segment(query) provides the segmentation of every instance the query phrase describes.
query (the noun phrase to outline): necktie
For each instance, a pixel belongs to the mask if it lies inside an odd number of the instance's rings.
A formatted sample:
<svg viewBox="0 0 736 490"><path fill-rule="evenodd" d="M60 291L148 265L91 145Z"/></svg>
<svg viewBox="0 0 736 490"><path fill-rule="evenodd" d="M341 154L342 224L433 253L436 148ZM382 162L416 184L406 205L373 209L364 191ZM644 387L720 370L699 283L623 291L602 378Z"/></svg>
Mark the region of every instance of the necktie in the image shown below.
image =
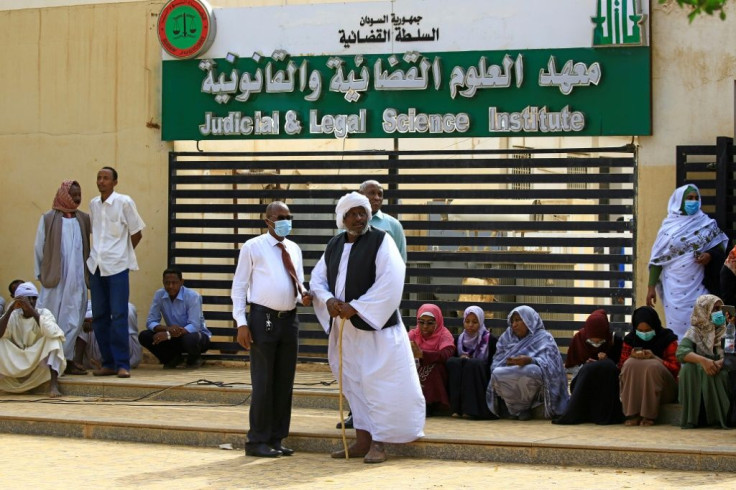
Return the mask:
<svg viewBox="0 0 736 490"><path fill-rule="evenodd" d="M291 277L296 293L297 291L300 295L304 294L304 288L299 280L292 260L284 244L282 243L278 243L277 246L281 249L282 259L285 268L287 272Z"/></svg>

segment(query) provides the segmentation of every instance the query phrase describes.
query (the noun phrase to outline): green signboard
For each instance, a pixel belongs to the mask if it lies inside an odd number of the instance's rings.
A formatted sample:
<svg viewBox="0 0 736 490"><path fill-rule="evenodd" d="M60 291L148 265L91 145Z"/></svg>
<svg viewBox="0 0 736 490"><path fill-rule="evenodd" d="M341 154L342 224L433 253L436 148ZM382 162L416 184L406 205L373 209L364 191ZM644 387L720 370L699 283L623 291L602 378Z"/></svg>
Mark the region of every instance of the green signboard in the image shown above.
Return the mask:
<svg viewBox="0 0 736 490"><path fill-rule="evenodd" d="M651 134L651 95L650 50L646 45L629 47L581 48L421 53L291 57L280 51L268 57L173 60L163 62L163 140L169 140L430 137L589 136Z"/></svg>

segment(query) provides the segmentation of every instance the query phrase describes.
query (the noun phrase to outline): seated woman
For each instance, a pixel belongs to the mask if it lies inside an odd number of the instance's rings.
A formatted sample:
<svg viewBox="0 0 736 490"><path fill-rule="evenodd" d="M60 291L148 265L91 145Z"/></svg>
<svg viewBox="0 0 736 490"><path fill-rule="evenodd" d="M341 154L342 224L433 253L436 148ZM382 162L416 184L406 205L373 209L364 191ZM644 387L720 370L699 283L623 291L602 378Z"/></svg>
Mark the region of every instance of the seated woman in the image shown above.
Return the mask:
<svg viewBox="0 0 736 490"><path fill-rule="evenodd" d="M449 378L448 388L451 408L454 416L465 416L477 419L484 419L492 416L486 403L485 394L489 381L490 369L490 362L495 352L497 339L486 328L484 322L485 316L483 310L478 306L470 306L463 312L464 330L457 339L457 356L447 359L447 367Z"/></svg>
<svg viewBox="0 0 736 490"><path fill-rule="evenodd" d="M675 355L677 348L677 336L669 329L663 328L659 317L655 310L645 305L635 310L632 316L632 331L625 336L619 364L620 373L620 391L624 414L627 418L625 425L632 426L638 425L651 426L658 417L661 404L676 401L677 379L680 365Z"/></svg>
<svg viewBox="0 0 736 490"><path fill-rule="evenodd" d="M567 387L567 379L561 356L553 336L545 330L544 324L536 311L528 306L519 306L510 313L507 321L508 327L498 340L496 353L491 366L491 379L487 391L487 401L490 412L499 417L505 416L522 420L532 419L532 409L544 403L545 409L545 418L551 419L564 414L569 398Z"/></svg>
<svg viewBox="0 0 736 490"><path fill-rule="evenodd" d="M428 416L438 410L449 411L449 402L447 390L447 372L445 364L455 351L454 341L452 335L444 325L443 316L438 306L431 304L423 304L417 312L417 326L409 332L409 338L414 357L417 361L417 366L420 382L425 399Z"/></svg>
<svg viewBox="0 0 736 490"><path fill-rule="evenodd" d="M590 314L583 327L573 337L567 353L565 364L566 368L580 367L570 385L571 397L565 414L552 422L556 424L576 424L590 422L601 425L620 424L624 419L619 393L619 372L617 367L622 347L621 339L611 333L608 317L602 308Z"/></svg>
<svg viewBox="0 0 736 490"><path fill-rule="evenodd" d="M727 428L727 417L730 404L727 370L723 369L724 355L721 340L725 333L726 316L721 310L722 302L716 295L701 295L696 301L691 318L691 326L687 331L676 351L677 359L682 363L679 375L679 400L682 407L681 428L689 428L708 425L719 425L723 428Z"/></svg>

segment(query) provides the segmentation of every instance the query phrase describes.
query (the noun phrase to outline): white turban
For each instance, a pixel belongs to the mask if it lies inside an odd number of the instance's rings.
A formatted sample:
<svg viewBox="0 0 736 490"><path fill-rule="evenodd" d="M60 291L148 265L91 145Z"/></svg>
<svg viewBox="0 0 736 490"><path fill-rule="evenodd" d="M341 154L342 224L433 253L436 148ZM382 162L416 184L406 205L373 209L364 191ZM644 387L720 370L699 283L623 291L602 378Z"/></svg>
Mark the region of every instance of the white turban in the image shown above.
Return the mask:
<svg viewBox="0 0 736 490"><path fill-rule="evenodd" d="M15 291L14 296L15 298L22 297L38 297L39 294L37 289L33 283L29 282L24 282L19 285Z"/></svg>
<svg viewBox="0 0 736 490"><path fill-rule="evenodd" d="M372 216L370 203L367 197L357 192L352 192L340 198L336 206L336 224L338 229L346 229L343 220L345 214L352 208L361 206L366 210L368 222Z"/></svg>

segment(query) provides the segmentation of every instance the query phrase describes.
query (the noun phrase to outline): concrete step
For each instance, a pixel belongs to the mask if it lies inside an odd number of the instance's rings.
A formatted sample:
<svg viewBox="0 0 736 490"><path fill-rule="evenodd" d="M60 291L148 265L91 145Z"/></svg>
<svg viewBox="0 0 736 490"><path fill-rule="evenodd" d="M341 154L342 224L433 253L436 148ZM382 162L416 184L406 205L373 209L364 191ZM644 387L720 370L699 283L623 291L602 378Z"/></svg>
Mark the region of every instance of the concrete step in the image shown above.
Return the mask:
<svg viewBox="0 0 736 490"><path fill-rule="evenodd" d="M685 430L667 425L656 425L652 427L598 426L587 424L576 426L557 426L543 420L519 421L474 421L444 417L427 418L424 437L410 444L388 446L389 455L420 458L582 466L603 466L711 471L736 471L736 445L733 432L711 429ZM113 400L66 396L62 399L50 399L35 395L6 395L0 397L0 432L11 433L213 447L227 443L240 450L244 447L249 408L244 404L210 404L121 399ZM291 431L286 444L298 451L327 453L341 447L341 432L334 428L339 415L332 409L294 408ZM355 431L347 431L350 440Z"/></svg>
<svg viewBox="0 0 736 490"><path fill-rule="evenodd" d="M47 399L42 386L33 395L0 395L0 432L215 447L225 443L243 449L248 424L249 374L245 367L212 366L196 370L163 370L159 366L136 369L130 379L65 376L60 379L64 398ZM525 422L505 420L475 421L446 417L427 418L424 437L410 444L389 446L389 454L394 456L539 464L602 466L713 471L736 471L736 440L733 432L713 429L683 430L679 428L679 405L670 405L663 408L658 424L652 427L598 426L587 424L575 426L558 426L540 418ZM341 432L334 427L338 420L338 389L331 374L324 369L299 367L296 376L292 425L287 444L299 451L327 453L341 446ZM351 440L355 432L351 430L346 433Z"/></svg>
<svg viewBox="0 0 736 490"><path fill-rule="evenodd" d="M164 370L159 366L146 366L133 370L131 378L121 379L116 377L72 376L64 376L60 378L61 389L64 395L90 398L148 400L216 404L234 404L247 403L251 394L250 373L245 366L233 367L216 365L195 370L180 369ZM339 402L337 383L328 369L313 367L309 370L299 369L296 377L293 401L293 407L312 408L337 409ZM44 394L46 387L42 386L32 391L36 394Z"/></svg>

